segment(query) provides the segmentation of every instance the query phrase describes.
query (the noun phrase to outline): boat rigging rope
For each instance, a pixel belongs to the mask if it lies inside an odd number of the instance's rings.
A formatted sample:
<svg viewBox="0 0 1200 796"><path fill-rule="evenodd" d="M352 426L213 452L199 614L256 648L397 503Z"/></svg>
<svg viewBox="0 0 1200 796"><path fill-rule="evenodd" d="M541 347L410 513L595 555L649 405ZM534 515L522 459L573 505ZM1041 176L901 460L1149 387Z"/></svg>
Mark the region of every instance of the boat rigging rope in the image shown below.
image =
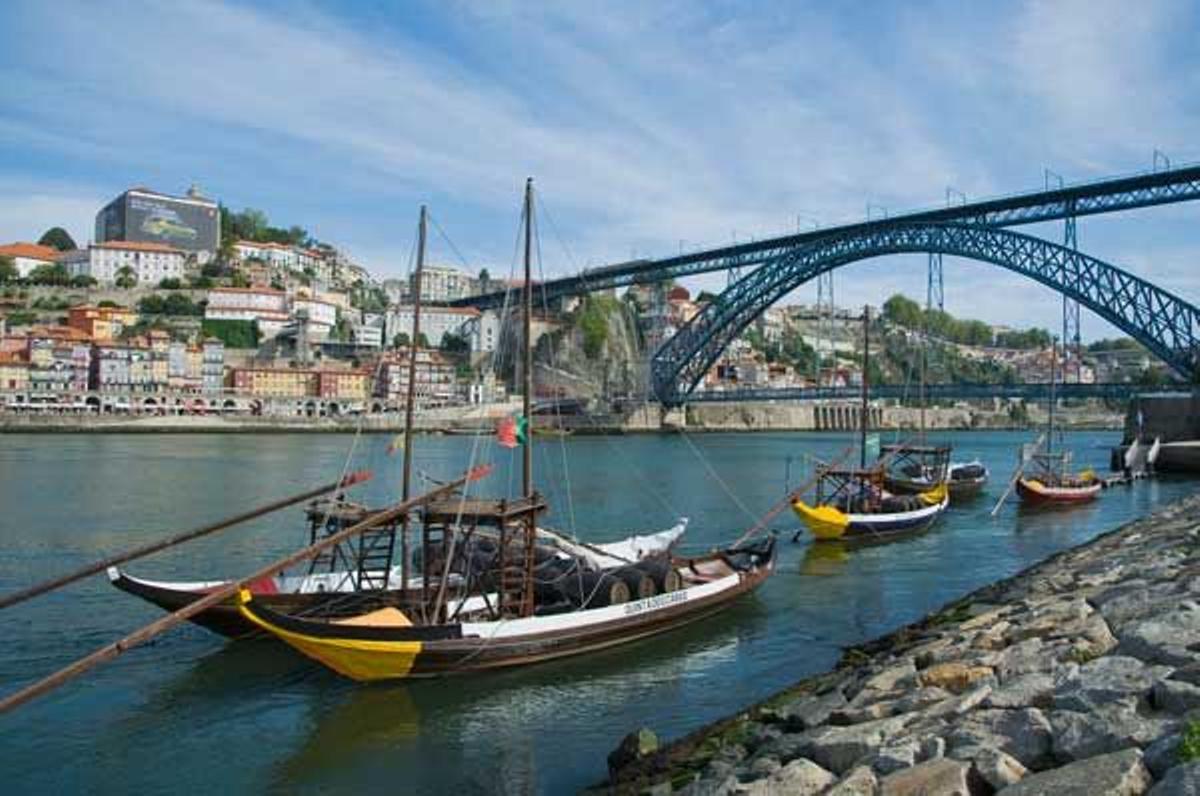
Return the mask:
<svg viewBox="0 0 1200 796"><path fill-rule="evenodd" d="M614 442L609 434L600 434L606 445L620 456L631 469L644 489L661 504L665 507L670 515L677 518L685 515L662 493L649 486L653 481L649 472L645 471L622 447ZM586 269L580 269L569 247L559 231L548 208L538 198L539 206L548 224L551 231L562 245L572 269L578 273L585 287L588 287ZM599 424L589 415L584 415L584 419L594 430L600 430Z"/></svg>
<svg viewBox="0 0 1200 796"><path fill-rule="evenodd" d="M355 429L342 467L341 480L347 476L361 437L367 413L364 405L364 411L359 412L355 425ZM345 492L344 488L333 493L326 504L325 512L320 526L326 527L338 499ZM341 578L333 587L333 591L340 591L342 586L353 577L350 570L346 570ZM384 363L384 356L379 356L371 382L377 382ZM415 236L410 251L408 272L411 273L418 243ZM340 548L335 547L330 554L336 560ZM310 573L315 559L308 564ZM387 572L387 579L390 579L391 573Z"/></svg>

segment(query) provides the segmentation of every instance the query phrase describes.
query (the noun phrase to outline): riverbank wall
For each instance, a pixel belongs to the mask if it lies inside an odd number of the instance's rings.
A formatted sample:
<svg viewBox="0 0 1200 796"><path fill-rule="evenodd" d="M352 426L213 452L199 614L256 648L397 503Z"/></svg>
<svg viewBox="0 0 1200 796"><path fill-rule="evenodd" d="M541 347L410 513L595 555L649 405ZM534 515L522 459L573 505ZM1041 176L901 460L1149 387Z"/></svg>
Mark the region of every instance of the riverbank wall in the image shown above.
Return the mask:
<svg viewBox="0 0 1200 796"><path fill-rule="evenodd" d="M609 757L610 781L593 789L595 793L714 794L872 794L936 796L954 794L1153 794L1157 796L1200 792L1200 500L1200 494L1053 557L1014 576L966 596L924 620L844 652L835 670L807 679L756 706L659 749L649 730L633 734Z"/></svg>
<svg viewBox="0 0 1200 796"><path fill-rule="evenodd" d="M545 415L535 418L535 425L561 428L576 434L621 434L674 432L680 430L699 432L851 431L859 429L861 407L856 403L786 403L739 402L690 405L681 409L666 410L655 404L644 404L620 413L554 416ZM347 433L362 429L368 432L394 432L403 431L403 413L393 412L381 414L331 416L256 416L244 414L174 415L0 413L0 433L182 433L191 432L216 433ZM1006 409L958 407L926 409L925 426L933 430L992 430L1029 428L1045 422L1042 414L1032 408L1017 419ZM416 430L424 432L490 429L500 417L521 411L519 401L502 404L422 410L414 419ZM1060 410L1059 420L1063 427L1081 429L1121 429L1122 416L1095 406ZM869 418L870 427L878 430L917 429L920 425L920 410L908 407L871 406Z"/></svg>

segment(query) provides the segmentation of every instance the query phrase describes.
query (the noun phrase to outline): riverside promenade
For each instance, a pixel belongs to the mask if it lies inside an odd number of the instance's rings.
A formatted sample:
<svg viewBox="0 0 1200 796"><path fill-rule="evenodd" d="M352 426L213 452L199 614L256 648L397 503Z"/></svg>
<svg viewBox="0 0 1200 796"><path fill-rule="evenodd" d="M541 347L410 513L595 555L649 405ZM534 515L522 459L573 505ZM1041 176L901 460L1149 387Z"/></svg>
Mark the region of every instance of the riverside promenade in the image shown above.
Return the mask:
<svg viewBox="0 0 1200 796"><path fill-rule="evenodd" d="M930 796L957 794L1154 794L1200 794L1200 495L1196 495L964 597L924 620L845 652L834 671L812 677L737 715L703 729L661 749L649 729L631 734L609 758L610 782L594 787L596 793L791 794Z"/></svg>

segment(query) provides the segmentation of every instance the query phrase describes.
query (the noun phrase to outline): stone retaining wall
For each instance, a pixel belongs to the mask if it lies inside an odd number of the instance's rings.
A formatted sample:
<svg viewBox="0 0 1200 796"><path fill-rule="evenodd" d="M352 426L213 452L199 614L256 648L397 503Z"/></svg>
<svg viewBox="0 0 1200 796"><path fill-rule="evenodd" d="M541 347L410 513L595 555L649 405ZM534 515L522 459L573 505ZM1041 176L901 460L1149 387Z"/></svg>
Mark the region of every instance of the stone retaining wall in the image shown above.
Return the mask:
<svg viewBox="0 0 1200 796"><path fill-rule="evenodd" d="M1054 557L1010 579L973 593L928 619L845 653L836 670L807 680L748 711L633 761L614 759L612 782L600 792L671 794L981 794L1200 794L1200 761L1190 762L1180 750L1180 735L1192 731L1200 752L1200 495Z"/></svg>

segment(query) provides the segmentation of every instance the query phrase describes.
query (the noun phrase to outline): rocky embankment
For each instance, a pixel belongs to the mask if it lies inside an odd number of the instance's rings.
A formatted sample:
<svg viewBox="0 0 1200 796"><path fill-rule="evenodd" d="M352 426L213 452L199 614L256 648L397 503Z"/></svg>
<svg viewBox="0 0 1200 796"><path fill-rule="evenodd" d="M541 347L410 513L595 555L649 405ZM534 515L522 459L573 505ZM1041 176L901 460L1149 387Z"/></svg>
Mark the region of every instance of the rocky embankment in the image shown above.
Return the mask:
<svg viewBox="0 0 1200 796"><path fill-rule="evenodd" d="M655 739L646 731L633 735L610 757L611 783L598 790L621 793L900 795L983 794L1154 794L1200 794L1200 495L1054 557L1010 579L978 591L928 619L846 653L834 671L803 682L744 713L651 753Z"/></svg>

